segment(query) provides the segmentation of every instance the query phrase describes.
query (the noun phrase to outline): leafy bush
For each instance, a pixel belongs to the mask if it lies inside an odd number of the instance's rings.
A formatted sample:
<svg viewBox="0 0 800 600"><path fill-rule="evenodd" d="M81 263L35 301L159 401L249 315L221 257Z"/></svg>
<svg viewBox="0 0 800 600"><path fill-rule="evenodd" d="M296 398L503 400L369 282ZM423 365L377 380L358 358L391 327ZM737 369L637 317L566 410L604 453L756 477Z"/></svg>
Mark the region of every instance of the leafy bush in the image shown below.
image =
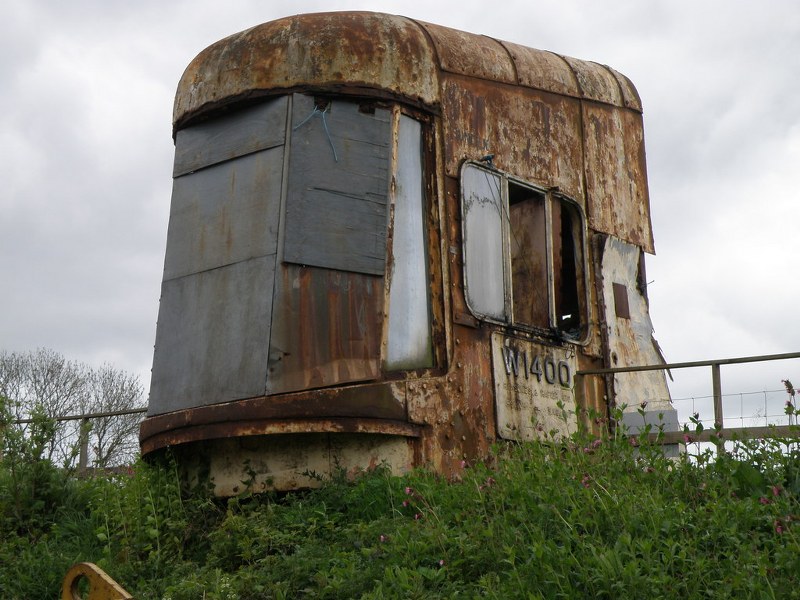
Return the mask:
<svg viewBox="0 0 800 600"><path fill-rule="evenodd" d="M58 595L58 581L73 560L96 561L136 597L181 599L318 598L623 598L791 598L800 590L800 548L798 544L798 447L789 440L742 442L715 458L709 450L670 460L644 437L630 438L619 432L602 440L579 435L563 442L499 445L490 464L464 464L457 481L447 481L422 469L398 478L379 468L350 482L341 474L318 490L285 494L245 495L225 501L212 499L202 490L182 490L174 464L136 464L128 475L75 483L84 510L69 509L45 532L33 537L26 529L6 530L0 545L0 598L50 598ZM49 579L40 575L44 570L56 573Z"/></svg>

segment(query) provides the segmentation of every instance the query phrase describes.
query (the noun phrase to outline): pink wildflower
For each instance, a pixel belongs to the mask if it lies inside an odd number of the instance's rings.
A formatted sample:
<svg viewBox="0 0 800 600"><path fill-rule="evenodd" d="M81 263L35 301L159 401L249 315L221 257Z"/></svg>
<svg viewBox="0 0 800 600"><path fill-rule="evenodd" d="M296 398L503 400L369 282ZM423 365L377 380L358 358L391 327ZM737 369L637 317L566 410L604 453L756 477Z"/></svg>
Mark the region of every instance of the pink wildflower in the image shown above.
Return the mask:
<svg viewBox="0 0 800 600"><path fill-rule="evenodd" d="M383 535L380 535L379 539L381 543L385 543L387 541L388 537L382 534Z"/></svg>
<svg viewBox="0 0 800 600"><path fill-rule="evenodd" d="M780 495L781 491L781 487L777 485L775 485L771 487L771 489L773 496L777 496Z"/></svg>
<svg viewBox="0 0 800 600"><path fill-rule="evenodd" d="M693 441L693 439L688 434L684 434L683 439L684 439L684 443L692 443Z"/></svg>
<svg viewBox="0 0 800 600"><path fill-rule="evenodd" d="M407 486L406 488L405 486L405 493L406 495L410 495L413 494L413 490L412 488Z"/></svg>
<svg viewBox="0 0 800 600"><path fill-rule="evenodd" d="M419 513L415 513L414 518L416 520L420 520L422 517L423 516Z"/></svg>
<svg viewBox="0 0 800 600"><path fill-rule="evenodd" d="M772 501L765 497L760 497L759 500L760 504L765 505L767 505L771 503L771 502Z"/></svg>
<svg viewBox="0 0 800 600"><path fill-rule="evenodd" d="M440 559L438 564L439 564L440 567L444 567L445 563L445 561L444 559Z"/></svg>
<svg viewBox="0 0 800 600"><path fill-rule="evenodd" d="M775 525L775 532L778 534L782 534L784 530L783 525L780 520L775 520L774 527Z"/></svg>
<svg viewBox="0 0 800 600"><path fill-rule="evenodd" d="M591 477L587 474L585 474L582 479L581 481L581 485L586 488L590 488Z"/></svg>
<svg viewBox="0 0 800 600"><path fill-rule="evenodd" d="M602 439L598 438L592 442L591 446L596 449L597 448L603 444Z"/></svg>
<svg viewBox="0 0 800 600"><path fill-rule="evenodd" d="M635 436L631 436L629 439L630 444L634 447L638 447L639 446L639 442L637 437Z"/></svg>
<svg viewBox="0 0 800 600"><path fill-rule="evenodd" d="M403 508L404 507L407 507L409 504L408 500L404 500L402 503Z"/></svg>

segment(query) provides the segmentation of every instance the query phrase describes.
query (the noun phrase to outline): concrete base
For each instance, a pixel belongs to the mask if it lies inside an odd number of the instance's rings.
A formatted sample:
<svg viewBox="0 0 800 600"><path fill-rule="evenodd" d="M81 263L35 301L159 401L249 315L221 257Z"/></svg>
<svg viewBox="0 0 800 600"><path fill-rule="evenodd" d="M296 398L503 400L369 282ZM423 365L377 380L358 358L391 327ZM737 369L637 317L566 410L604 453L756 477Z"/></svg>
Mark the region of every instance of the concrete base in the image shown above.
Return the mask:
<svg viewBox="0 0 800 600"><path fill-rule="evenodd" d="M172 447L185 479L191 486L209 480L216 496L227 497L247 492L261 492L271 490L285 491L316 487L342 469L350 478L364 471L385 465L396 475L412 469L414 451L413 446L414 440L406 437L374 434L310 433L215 439Z"/></svg>

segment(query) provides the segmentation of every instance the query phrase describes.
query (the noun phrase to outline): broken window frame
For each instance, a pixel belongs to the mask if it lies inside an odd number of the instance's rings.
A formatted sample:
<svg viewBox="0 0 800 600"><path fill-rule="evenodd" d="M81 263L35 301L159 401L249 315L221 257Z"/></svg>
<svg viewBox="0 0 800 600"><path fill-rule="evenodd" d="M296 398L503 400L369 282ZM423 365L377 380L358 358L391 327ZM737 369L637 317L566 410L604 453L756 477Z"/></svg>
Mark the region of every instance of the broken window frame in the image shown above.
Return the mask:
<svg viewBox="0 0 800 600"><path fill-rule="evenodd" d="M465 300L470 311L480 320L501 324L578 344L585 344L588 340L588 323L587 238L586 217L580 204L555 189L542 187L479 162L464 161L460 173L462 225L462 252ZM520 310L515 308L512 250L514 242L511 224L511 206L516 203L509 197L526 191L543 203L545 239L547 318L533 323L525 322ZM575 268L564 267L561 271L562 275L572 273L571 288L571 304L576 305L579 325L573 329L560 326L557 301L561 293L555 289L556 279L555 270L557 238L561 238L562 230L557 236L553 228L555 212L571 216L573 240L571 261ZM472 182L479 182L482 176L485 181L482 190L469 188ZM502 300L498 290L486 289L493 283L502 286ZM488 246L483 242L471 243L473 236L487 240ZM500 230L492 233L491 228L499 226ZM482 191L490 192L491 196L481 195Z"/></svg>

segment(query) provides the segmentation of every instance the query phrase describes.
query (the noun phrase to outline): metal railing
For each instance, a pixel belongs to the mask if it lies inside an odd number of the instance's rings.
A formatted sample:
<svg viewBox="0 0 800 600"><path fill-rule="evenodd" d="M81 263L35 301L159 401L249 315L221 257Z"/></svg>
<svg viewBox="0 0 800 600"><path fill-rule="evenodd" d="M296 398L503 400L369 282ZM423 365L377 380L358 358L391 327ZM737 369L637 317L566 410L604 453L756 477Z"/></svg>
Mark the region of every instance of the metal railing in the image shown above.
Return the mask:
<svg viewBox="0 0 800 600"><path fill-rule="evenodd" d="M794 359L800 358L800 352L698 361L597 369L578 370L575 375L580 382L584 376L607 376L622 373L649 371L668 371L687 368L711 367L714 419L714 429L704 429L701 433L690 432L691 442L702 442L717 441L721 439L753 439L773 437L800 437L800 427L792 425L773 425L750 427L724 427L723 399L721 377L721 365L728 365ZM665 432L660 439L665 444L685 443L686 440L684 431Z"/></svg>
<svg viewBox="0 0 800 600"><path fill-rule="evenodd" d="M88 472L89 440L90 427L88 427L90 419L108 417L124 416L134 414L142 414L147 412L147 407L130 409L116 411L98 412L74 415L66 415L54 417L53 420L58 422L63 421L80 421L79 432L79 452L78 475L83 476ZM21 425L33 423L35 419L18 419L10 421L11 425ZM2 453L0 453L0 458L2 458Z"/></svg>

